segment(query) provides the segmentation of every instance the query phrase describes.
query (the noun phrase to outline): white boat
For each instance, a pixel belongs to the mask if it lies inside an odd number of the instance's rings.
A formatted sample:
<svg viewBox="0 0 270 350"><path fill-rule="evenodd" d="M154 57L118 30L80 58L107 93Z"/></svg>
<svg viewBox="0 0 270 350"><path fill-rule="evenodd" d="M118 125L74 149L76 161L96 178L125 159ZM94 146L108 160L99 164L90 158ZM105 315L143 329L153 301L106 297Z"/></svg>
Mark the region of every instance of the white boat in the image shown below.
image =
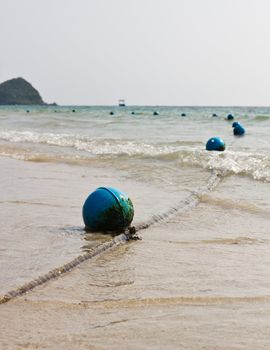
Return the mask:
<svg viewBox="0 0 270 350"><path fill-rule="evenodd" d="M124 99L119 99L118 104L119 107L125 107L126 106L125 101Z"/></svg>

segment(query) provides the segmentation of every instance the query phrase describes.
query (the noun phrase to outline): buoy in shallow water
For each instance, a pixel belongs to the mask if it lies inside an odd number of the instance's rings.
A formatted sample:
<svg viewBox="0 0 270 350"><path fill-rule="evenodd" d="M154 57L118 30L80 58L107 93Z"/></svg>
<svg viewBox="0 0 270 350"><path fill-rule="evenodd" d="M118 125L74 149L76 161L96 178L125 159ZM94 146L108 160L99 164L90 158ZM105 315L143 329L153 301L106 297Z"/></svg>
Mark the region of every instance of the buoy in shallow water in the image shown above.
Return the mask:
<svg viewBox="0 0 270 350"><path fill-rule="evenodd" d="M217 115L218 114L214 113L213 112L212 117L217 117Z"/></svg>
<svg viewBox="0 0 270 350"><path fill-rule="evenodd" d="M114 111L113 113L111 110L110 115L114 115Z"/></svg>
<svg viewBox="0 0 270 350"><path fill-rule="evenodd" d="M234 118L235 117L231 114L228 114L226 119L229 120L233 120Z"/></svg>
<svg viewBox="0 0 270 350"><path fill-rule="evenodd" d="M128 227L131 223L133 219L134 214L134 210L133 205L130 199L124 193L117 189L109 187L100 187L90 194L84 203L82 212L85 225L87 230L92 231L113 231L122 230Z"/></svg>
<svg viewBox="0 0 270 350"><path fill-rule="evenodd" d="M159 116L159 112L155 111L154 110L153 115L157 116L158 114Z"/></svg>
<svg viewBox="0 0 270 350"><path fill-rule="evenodd" d="M239 124L235 126L233 130L234 135L240 136L245 134L245 130L242 125Z"/></svg>
<svg viewBox="0 0 270 350"><path fill-rule="evenodd" d="M209 139L206 144L206 150L211 151L224 151L225 149L225 143L221 138L217 137L212 137L214 138Z"/></svg>
<svg viewBox="0 0 270 350"><path fill-rule="evenodd" d="M187 115L184 113L182 113L181 116L184 117Z"/></svg>

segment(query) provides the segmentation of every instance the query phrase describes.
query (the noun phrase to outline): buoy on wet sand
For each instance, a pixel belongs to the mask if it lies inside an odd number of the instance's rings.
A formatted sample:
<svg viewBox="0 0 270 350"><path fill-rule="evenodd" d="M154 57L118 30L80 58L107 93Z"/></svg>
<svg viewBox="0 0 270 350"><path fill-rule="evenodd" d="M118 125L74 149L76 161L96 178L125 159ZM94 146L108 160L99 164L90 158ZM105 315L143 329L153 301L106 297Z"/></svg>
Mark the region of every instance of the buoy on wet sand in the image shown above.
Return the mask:
<svg viewBox="0 0 270 350"><path fill-rule="evenodd" d="M206 144L206 150L211 151L224 151L225 149L225 143L221 138L217 137L213 137L208 140Z"/></svg>
<svg viewBox="0 0 270 350"><path fill-rule="evenodd" d="M234 118L235 117L231 114L228 114L226 119L229 120L233 120Z"/></svg>
<svg viewBox="0 0 270 350"><path fill-rule="evenodd" d="M239 123L233 128L233 131L234 135L239 136L241 136L245 134L245 130L243 126Z"/></svg>
<svg viewBox="0 0 270 350"><path fill-rule="evenodd" d="M82 212L83 218L85 225L86 230L93 231L115 231L122 230L128 227L131 223L133 219L134 214L134 210L133 205L131 201L128 196L119 190L115 188L109 187L100 187L90 194L84 203Z"/></svg>

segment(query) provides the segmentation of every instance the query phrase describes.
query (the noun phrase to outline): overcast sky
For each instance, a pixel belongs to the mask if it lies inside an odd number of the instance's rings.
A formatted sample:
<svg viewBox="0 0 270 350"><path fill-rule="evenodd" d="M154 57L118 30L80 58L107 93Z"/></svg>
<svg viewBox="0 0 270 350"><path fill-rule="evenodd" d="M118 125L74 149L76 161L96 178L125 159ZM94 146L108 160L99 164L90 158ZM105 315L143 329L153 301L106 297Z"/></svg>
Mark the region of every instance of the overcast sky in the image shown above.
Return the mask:
<svg viewBox="0 0 270 350"><path fill-rule="evenodd" d="M119 98L125 97L127 104L166 105L270 105L270 0L0 0L0 82L19 76L23 77L37 88L46 102L56 102L60 104L116 104Z"/></svg>

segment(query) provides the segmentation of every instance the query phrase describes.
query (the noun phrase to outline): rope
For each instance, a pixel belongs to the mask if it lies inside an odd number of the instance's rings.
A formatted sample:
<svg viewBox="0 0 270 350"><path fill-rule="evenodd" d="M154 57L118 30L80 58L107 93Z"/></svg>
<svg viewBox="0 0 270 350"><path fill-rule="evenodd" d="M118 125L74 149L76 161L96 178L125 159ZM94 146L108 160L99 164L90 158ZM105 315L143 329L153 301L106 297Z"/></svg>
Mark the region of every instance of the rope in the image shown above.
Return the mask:
<svg viewBox="0 0 270 350"><path fill-rule="evenodd" d="M109 250L132 239L132 240L141 239L137 234L137 232L148 228L153 225L166 220L171 216L177 213L183 213L194 207L200 202L200 198L206 193L212 191L219 183L222 175L214 171L209 178L206 185L191 193L191 195L184 200L180 202L175 206L171 208L166 212L162 214L154 215L151 219L144 223L139 224L135 227L128 228L125 232L120 234L109 241L104 243L85 253L75 258L71 261L65 264L60 267L56 268L41 276L40 276L16 289L12 290L0 297L0 304L4 304L14 298L25 294L32 290L36 287L42 285L47 282L58 277L71 270L85 261L93 258L108 250Z"/></svg>
<svg viewBox="0 0 270 350"><path fill-rule="evenodd" d="M171 208L166 212L161 214L154 215L150 220L144 223L138 224L136 227L136 231L138 231L149 228L151 225L167 220L171 216L177 213L183 213L191 209L197 205L200 201L201 197L205 194L211 191L218 185L222 178L222 174L217 172L213 172L209 178L206 185L200 188L196 191L193 191L186 199L181 201L175 206Z"/></svg>

